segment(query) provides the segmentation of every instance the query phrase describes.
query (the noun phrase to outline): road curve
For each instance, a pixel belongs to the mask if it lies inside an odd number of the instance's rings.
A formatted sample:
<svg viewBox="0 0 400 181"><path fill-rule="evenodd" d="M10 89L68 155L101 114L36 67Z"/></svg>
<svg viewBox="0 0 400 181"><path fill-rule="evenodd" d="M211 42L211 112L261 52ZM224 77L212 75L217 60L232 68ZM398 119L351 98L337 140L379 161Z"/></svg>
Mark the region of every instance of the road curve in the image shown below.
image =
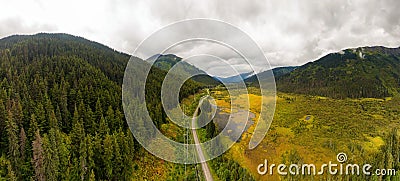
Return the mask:
<svg viewBox="0 0 400 181"><path fill-rule="evenodd" d="M198 111L204 99L203 97L199 102L198 106L195 111L193 115L192 122L192 129L191 129L196 147L197 154L199 159L201 163L202 168L205 178L206 181L213 181L213 178L207 163L203 153L197 133L197 132L195 128L196 116L198 113Z"/></svg>

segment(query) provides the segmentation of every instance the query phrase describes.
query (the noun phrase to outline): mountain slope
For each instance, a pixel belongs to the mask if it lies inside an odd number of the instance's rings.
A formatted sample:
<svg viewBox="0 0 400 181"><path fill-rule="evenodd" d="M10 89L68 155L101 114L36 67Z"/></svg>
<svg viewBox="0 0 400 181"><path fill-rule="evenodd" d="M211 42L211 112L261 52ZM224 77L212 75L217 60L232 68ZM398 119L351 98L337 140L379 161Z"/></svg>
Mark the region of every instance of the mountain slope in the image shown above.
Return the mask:
<svg viewBox="0 0 400 181"><path fill-rule="evenodd" d="M257 84L259 78L259 80L260 80L268 78L271 76L271 70L266 70L268 71L261 72L256 75L254 75L245 79L245 82L248 83L253 84L251 85ZM279 67L272 69L275 79L279 77L287 74L291 72L297 68L297 66L289 66L287 67Z"/></svg>
<svg viewBox="0 0 400 181"><path fill-rule="evenodd" d="M221 82L230 83L237 83L241 81L243 81L253 74L253 72L246 72L248 73L243 73L236 75L228 77L217 77L215 78L221 81Z"/></svg>
<svg viewBox="0 0 400 181"><path fill-rule="evenodd" d="M7 173L15 176L17 180L32 180L40 178L51 180L87 180L91 179L100 180L140 180L154 177L154 175L134 171L135 167L144 157L152 162L161 161L154 157L144 154L139 144L136 143L126 123L121 104L121 85L126 64L131 56L113 50L103 45L75 36L64 34L39 34L11 36L0 40L0 178L6 177ZM153 66L150 72L146 89L146 99L149 113L158 129L168 122L161 106L160 87L166 72ZM181 96L186 97L201 88L199 84L189 80L181 87ZM160 163L159 167L146 167L150 173L165 164Z"/></svg>
<svg viewBox="0 0 400 181"><path fill-rule="evenodd" d="M332 53L325 56L314 62L308 63L298 68L292 72L277 79L277 89L284 92L291 92L305 94L326 96L336 98L355 98L372 97L379 98L398 95L400 91L400 48L370 47L361 47L363 48L347 49L336 53Z"/></svg>
<svg viewBox="0 0 400 181"><path fill-rule="evenodd" d="M79 180L83 177L88 179L92 172L97 179L121 179L128 178L128 174L132 171L132 163L118 162L119 166L102 167L99 165L109 165L110 160L114 155L118 154L133 162L134 156L129 156L133 150L133 138L127 128L122 111L120 100L121 94L121 88L118 80L123 77L119 71L123 70L124 63L128 61L129 56L115 52L108 48L81 38L63 34L39 34L31 36L14 36L6 38L0 40L0 101L0 154L6 154L10 162L10 167L19 180L42 177L49 180ZM106 171L113 169L119 176L106 175ZM88 163L86 171L82 170L79 162ZM108 150L115 152L107 158L103 150ZM115 150L118 142L127 149ZM105 138L117 141L108 142Z"/></svg>
<svg viewBox="0 0 400 181"><path fill-rule="evenodd" d="M158 54L151 57L147 60L151 62L154 61L154 66L166 71L169 71L173 66L179 62L182 63L179 65L181 65L179 69L174 69L182 72L175 72L176 74L181 75L187 75L200 74L202 75L197 75L192 77L191 79L200 83L207 85L215 86L221 84L219 81L210 76L205 72L194 66L186 62L182 61L181 62L182 58L172 54L169 54L163 55Z"/></svg>
<svg viewBox="0 0 400 181"><path fill-rule="evenodd" d="M90 65L97 67L111 79L120 83L122 83L123 73L127 62L128 62L130 55L121 53L101 44L79 37L66 34L54 34L41 33L34 35L15 35L4 38L0 40L0 49L7 49L11 50L11 56L17 56L25 61L32 61L34 57L48 56L52 57L57 56L63 56L74 57L86 60Z"/></svg>

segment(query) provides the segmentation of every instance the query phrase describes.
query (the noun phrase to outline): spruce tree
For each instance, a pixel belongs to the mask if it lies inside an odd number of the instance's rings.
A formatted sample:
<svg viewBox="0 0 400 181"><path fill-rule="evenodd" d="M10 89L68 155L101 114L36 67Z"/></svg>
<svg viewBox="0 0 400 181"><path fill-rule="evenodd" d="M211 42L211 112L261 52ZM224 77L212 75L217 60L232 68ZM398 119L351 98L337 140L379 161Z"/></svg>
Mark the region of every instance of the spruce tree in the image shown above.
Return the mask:
<svg viewBox="0 0 400 181"><path fill-rule="evenodd" d="M18 127L16 123L14 121L13 115L10 110L9 112L8 110L8 114L6 122L6 128L8 140L8 144L9 158L11 162L12 166L13 169L17 176L18 178L19 176L19 170L17 170L21 167L20 154L20 148L18 136Z"/></svg>
<svg viewBox="0 0 400 181"><path fill-rule="evenodd" d="M42 146L42 139L40 135L39 131L38 129L35 133L35 138L33 142L32 141L33 156L33 160L32 158L35 175L35 179L39 181L43 181L46 180L45 176L44 157L44 152Z"/></svg>
<svg viewBox="0 0 400 181"><path fill-rule="evenodd" d="M113 159L114 161L113 153L114 149L113 148L113 139L111 135L107 134L106 135L103 141L103 143L104 149L103 147L104 152L103 155L103 159L105 166L105 173L106 177L108 180L112 179L113 173L113 166L114 168Z"/></svg>
<svg viewBox="0 0 400 181"><path fill-rule="evenodd" d="M20 137L20 147L21 159L24 160L25 160L25 155L26 157L25 152L27 139L25 131L23 127L21 129L19 139Z"/></svg>

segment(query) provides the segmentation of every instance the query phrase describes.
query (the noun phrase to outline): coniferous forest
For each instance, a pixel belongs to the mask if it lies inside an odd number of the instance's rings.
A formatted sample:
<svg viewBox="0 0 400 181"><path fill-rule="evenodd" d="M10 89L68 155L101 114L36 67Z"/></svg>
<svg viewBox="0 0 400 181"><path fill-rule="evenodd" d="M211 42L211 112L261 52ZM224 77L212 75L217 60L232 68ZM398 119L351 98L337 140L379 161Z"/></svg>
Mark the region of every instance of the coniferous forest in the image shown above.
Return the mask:
<svg viewBox="0 0 400 181"><path fill-rule="evenodd" d="M135 141L126 123L123 113L121 102L121 85L125 66L131 56L113 50L100 44L78 37L65 34L38 34L33 36L12 36L0 40L0 172L0 176L14 180L130 180L134 169L135 153L141 148ZM146 96L152 97L148 103L152 108L150 114L155 120L156 126L166 122L164 113L161 108L158 90L161 86L162 78L166 73L159 69L153 68L149 77L149 84ZM182 97L187 96L200 88L200 84L188 80L181 90Z"/></svg>
<svg viewBox="0 0 400 181"><path fill-rule="evenodd" d="M336 53L329 54L313 62L308 63L287 74L277 78L277 87L279 91L286 92L293 92L301 94L318 95L341 99L348 98L369 98L367 97L380 98L389 97L398 95L400 91L400 48L389 48L377 46L373 47L363 47L351 49L347 49Z"/></svg>

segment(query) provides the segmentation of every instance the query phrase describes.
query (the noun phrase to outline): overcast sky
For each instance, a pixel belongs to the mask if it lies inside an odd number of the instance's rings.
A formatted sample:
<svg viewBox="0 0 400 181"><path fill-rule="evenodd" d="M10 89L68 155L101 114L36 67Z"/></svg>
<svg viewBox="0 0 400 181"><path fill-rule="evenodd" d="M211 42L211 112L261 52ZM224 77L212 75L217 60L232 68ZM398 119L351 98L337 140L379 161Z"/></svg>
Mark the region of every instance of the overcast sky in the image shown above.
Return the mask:
<svg viewBox="0 0 400 181"><path fill-rule="evenodd" d="M83 0L70 0L66 1L54 0L0 0L0 38L15 34L34 34L40 32L54 32L67 33L79 36L102 43L117 50L131 54L140 42L157 30L176 21L193 18L210 18L224 21L238 27L251 36L259 45L273 67L279 66L300 65L318 58L328 53L351 47L379 45L390 47L400 47L400 0L386 0L370 1L366 0L346 1L319 0L301 1L296 0L290 1L283 0L275 1L255 0L251 1L233 0L212 0L190 1L184 0L97 0L93 1ZM185 51L192 51L193 47L186 49L181 47L178 55L185 56ZM217 63L213 68L219 68ZM243 67L242 72L247 70Z"/></svg>

